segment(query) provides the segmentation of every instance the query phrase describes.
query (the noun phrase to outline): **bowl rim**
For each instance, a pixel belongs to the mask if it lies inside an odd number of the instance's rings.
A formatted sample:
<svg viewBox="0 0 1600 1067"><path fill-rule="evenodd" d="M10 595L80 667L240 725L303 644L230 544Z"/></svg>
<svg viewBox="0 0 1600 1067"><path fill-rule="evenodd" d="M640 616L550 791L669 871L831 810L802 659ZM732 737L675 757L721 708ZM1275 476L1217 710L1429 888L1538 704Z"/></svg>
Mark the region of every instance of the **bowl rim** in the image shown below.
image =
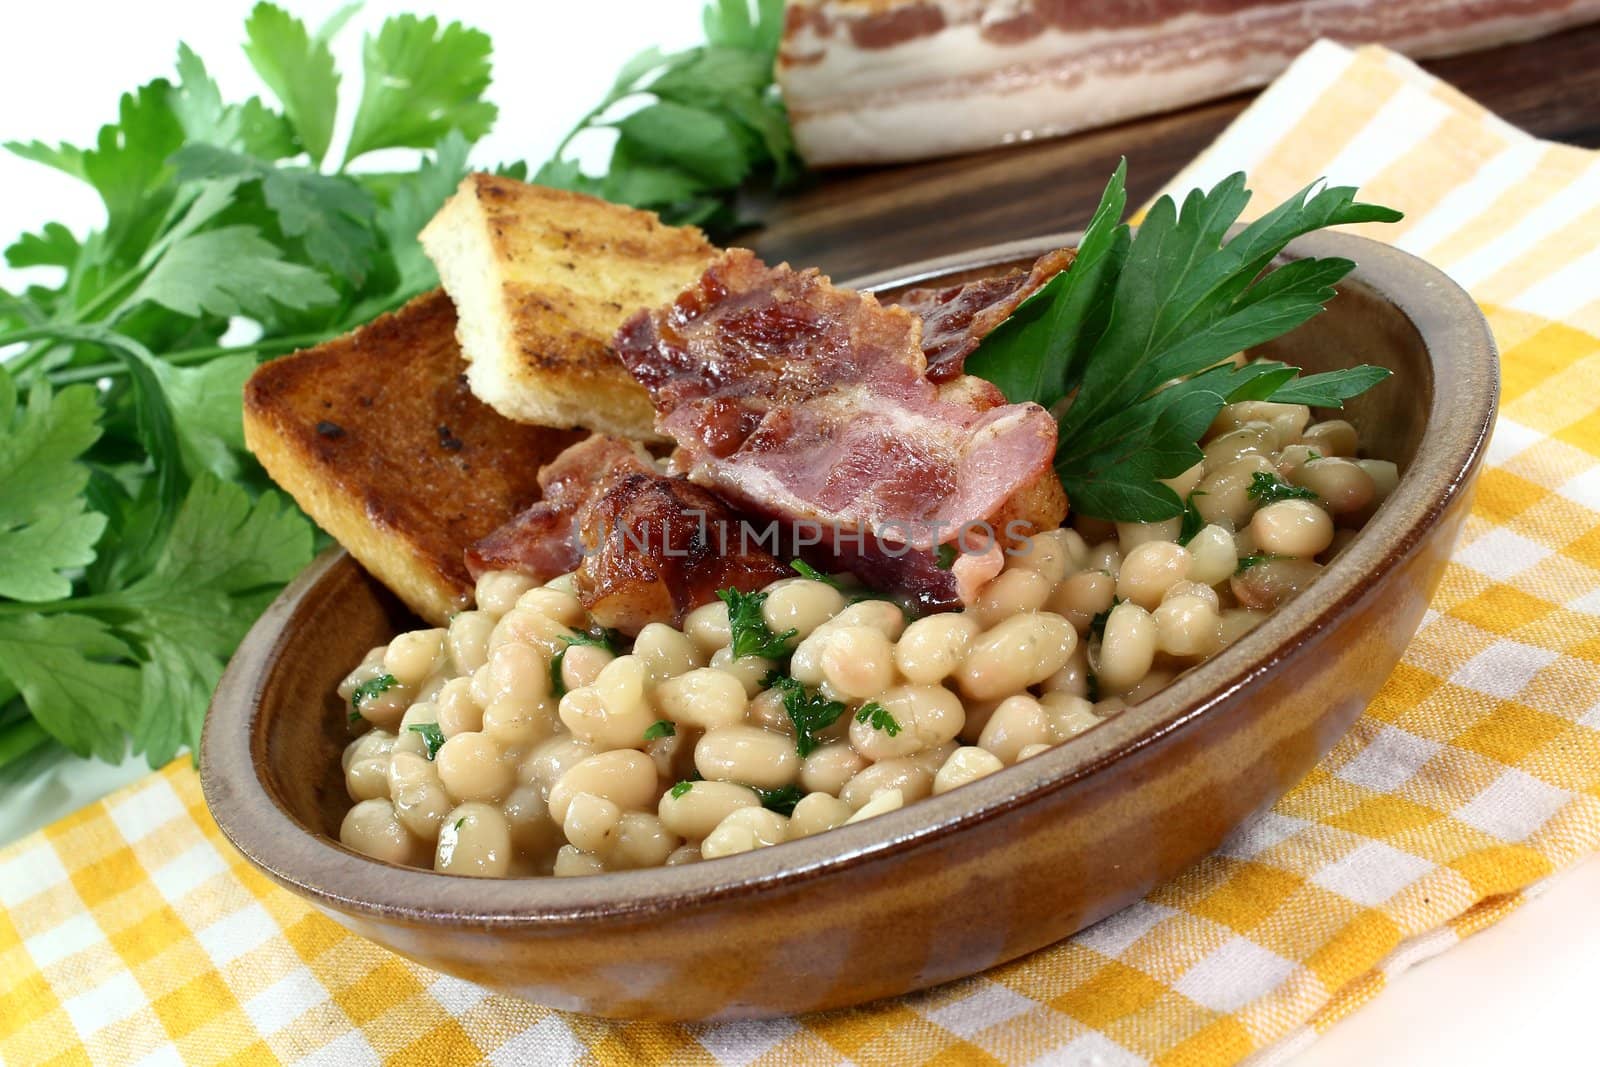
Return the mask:
<svg viewBox="0 0 1600 1067"><path fill-rule="evenodd" d="M257 621L228 666L214 696L200 747L204 799L222 832L256 867L327 908L368 917L479 927L531 924L558 927L615 921L707 905L764 889L791 887L917 847L936 837L994 820L1046 793L1067 789L1189 725L1277 667L1402 563L1464 490L1486 450L1499 399L1498 353L1486 320L1470 296L1440 270L1400 249L1352 234L1326 231L1292 241L1286 256L1344 256L1358 265L1345 282L1361 283L1393 304L1416 328L1433 369L1433 394L1419 448L1388 501L1317 581L1321 596L1296 598L1234 644L1149 699L1046 753L959 788L864 822L778 846L705 863L590 876L476 879L381 863L307 830L277 804L252 756L262 694L252 686L280 657L295 610L346 557L336 545L310 564ZM958 270L975 270L1025 260L1076 242L1077 233L1056 233L929 259L846 282L852 287L879 290L917 284ZM370 878L375 864L388 868L383 878Z"/></svg>

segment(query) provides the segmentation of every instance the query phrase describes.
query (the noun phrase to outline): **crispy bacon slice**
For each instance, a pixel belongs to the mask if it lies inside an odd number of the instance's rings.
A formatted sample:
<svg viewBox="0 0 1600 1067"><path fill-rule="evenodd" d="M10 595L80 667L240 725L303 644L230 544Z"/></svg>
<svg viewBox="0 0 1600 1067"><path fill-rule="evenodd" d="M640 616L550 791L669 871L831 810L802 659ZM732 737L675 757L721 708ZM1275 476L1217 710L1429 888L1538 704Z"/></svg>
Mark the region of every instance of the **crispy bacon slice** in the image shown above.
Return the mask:
<svg viewBox="0 0 1600 1067"><path fill-rule="evenodd" d="M653 620L679 625L691 609L714 600L719 589L733 588L748 594L795 573L765 551L753 546L739 517L714 493L683 478L634 473L617 477L586 511L581 531L582 542L592 548L575 576L575 586L584 605L600 624L633 635Z"/></svg>
<svg viewBox="0 0 1600 1067"><path fill-rule="evenodd" d="M1040 257L1029 270L1016 269L1004 274L944 288L918 288L907 291L893 302L909 310L923 321L921 344L927 360L927 378L940 383L962 374L966 358L977 348L982 339L1014 312L1021 303L1073 263L1077 251L1063 248Z"/></svg>
<svg viewBox="0 0 1600 1067"><path fill-rule="evenodd" d="M489 570L513 570L542 582L574 570L577 595L598 624L632 635L654 620L679 625L689 610L711 601L722 587L751 592L793 573L757 544L741 526L739 518L715 493L681 478L662 475L637 444L598 433L566 449L538 473L544 497L468 550L468 566L475 577Z"/></svg>
<svg viewBox="0 0 1600 1067"><path fill-rule="evenodd" d="M1037 404L1010 405L986 382L960 375L941 386L928 380L917 318L903 308L883 307L872 296L836 288L816 271L766 266L745 249L728 250L668 308L638 313L621 328L614 345L622 361L652 395L659 427L680 445L673 462L693 481L712 487L742 510L785 521L799 544L811 543L877 588L908 595L927 607L950 607L1000 563L997 544L949 569L947 546L962 540L970 549L980 523L1003 535L1007 520L1040 527L1058 524L1066 509L1051 464L1055 443L1055 422Z"/></svg>
<svg viewBox="0 0 1600 1067"><path fill-rule="evenodd" d="M616 477L633 473L657 473L648 456L633 442L597 433L566 448L539 471L537 478L542 493L541 499L468 548L465 561L474 580L487 571L507 570L522 573L541 583L577 569L584 557L577 535L583 513Z"/></svg>

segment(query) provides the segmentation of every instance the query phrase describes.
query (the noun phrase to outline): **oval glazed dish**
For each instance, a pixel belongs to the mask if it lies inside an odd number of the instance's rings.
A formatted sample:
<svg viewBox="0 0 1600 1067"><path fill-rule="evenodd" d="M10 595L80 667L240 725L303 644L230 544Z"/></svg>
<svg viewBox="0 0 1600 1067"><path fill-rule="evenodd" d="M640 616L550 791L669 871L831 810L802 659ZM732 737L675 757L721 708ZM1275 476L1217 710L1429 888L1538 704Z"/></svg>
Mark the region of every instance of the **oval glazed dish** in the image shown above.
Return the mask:
<svg viewBox="0 0 1600 1067"><path fill-rule="evenodd" d="M1315 585L1237 643L1155 696L1056 749L974 783L858 825L712 862L583 878L477 880L385 865L341 847L336 833L347 804L338 756L350 736L335 684L365 652L409 624L400 604L339 550L324 554L281 595L248 635L219 685L204 732L201 767L205 799L224 833L262 871L354 931L425 965L541 1004L607 1016L675 1020L768 1016L853 1005L969 975L1053 943L1120 909L1215 848L1234 827L1291 788L1350 726L1395 666L1420 621L1464 520L1497 405L1497 354L1485 322L1469 297L1438 271L1405 253L1350 235L1322 234L1291 244L1289 255L1346 256L1359 264L1327 312L1257 354L1287 358L1313 372L1365 362L1390 367L1396 376L1350 405L1366 454L1398 461L1404 474L1395 493ZM948 283L1030 261L1073 237L1056 235L921 264L854 283L886 294L912 284Z"/></svg>

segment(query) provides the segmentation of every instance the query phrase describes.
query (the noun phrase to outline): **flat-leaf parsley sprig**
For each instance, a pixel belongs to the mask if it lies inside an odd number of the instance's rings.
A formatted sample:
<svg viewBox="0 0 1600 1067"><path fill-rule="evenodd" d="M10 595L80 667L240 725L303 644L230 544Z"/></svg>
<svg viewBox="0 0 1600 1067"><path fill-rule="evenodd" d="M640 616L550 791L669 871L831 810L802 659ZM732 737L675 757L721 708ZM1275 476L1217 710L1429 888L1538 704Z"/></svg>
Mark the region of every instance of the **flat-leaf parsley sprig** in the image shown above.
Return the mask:
<svg viewBox="0 0 1600 1067"><path fill-rule="evenodd" d="M1389 376L1387 370L1366 366L1306 376L1288 365L1269 360L1233 365L1234 354L1281 336L1320 312L1354 264L1342 258L1310 258L1267 269L1292 239L1332 225L1399 220L1399 211L1355 201L1355 188L1309 186L1228 238L1250 197L1243 173L1225 179L1209 192L1193 191L1180 208L1169 196L1158 199L1136 233L1121 220L1126 207L1125 162L1110 181L1071 266L1031 296L969 358L966 369L997 384L1012 402L1035 401L1059 413L1056 469L1076 513L1118 521L1151 522L1180 516L1185 502L1160 481L1180 474L1202 458L1197 444L1225 403L1260 399L1335 408Z"/></svg>

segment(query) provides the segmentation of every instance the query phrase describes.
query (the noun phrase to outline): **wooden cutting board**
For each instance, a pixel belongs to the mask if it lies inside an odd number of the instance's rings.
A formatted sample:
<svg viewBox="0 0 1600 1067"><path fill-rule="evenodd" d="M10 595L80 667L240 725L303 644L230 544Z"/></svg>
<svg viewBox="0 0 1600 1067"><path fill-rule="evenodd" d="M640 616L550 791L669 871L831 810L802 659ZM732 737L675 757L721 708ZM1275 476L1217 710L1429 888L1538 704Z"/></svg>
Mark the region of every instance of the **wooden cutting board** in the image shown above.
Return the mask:
<svg viewBox="0 0 1600 1067"><path fill-rule="evenodd" d="M840 280L921 259L1049 232L1082 228L1120 156L1128 157L1130 203L1142 203L1215 138L1255 96L1243 95L1058 140L909 165L827 172L761 210L766 227L742 238L767 260L819 266ZM1542 138L1600 148L1600 24L1596 24L1537 41L1425 63L1424 67L1514 124Z"/></svg>

